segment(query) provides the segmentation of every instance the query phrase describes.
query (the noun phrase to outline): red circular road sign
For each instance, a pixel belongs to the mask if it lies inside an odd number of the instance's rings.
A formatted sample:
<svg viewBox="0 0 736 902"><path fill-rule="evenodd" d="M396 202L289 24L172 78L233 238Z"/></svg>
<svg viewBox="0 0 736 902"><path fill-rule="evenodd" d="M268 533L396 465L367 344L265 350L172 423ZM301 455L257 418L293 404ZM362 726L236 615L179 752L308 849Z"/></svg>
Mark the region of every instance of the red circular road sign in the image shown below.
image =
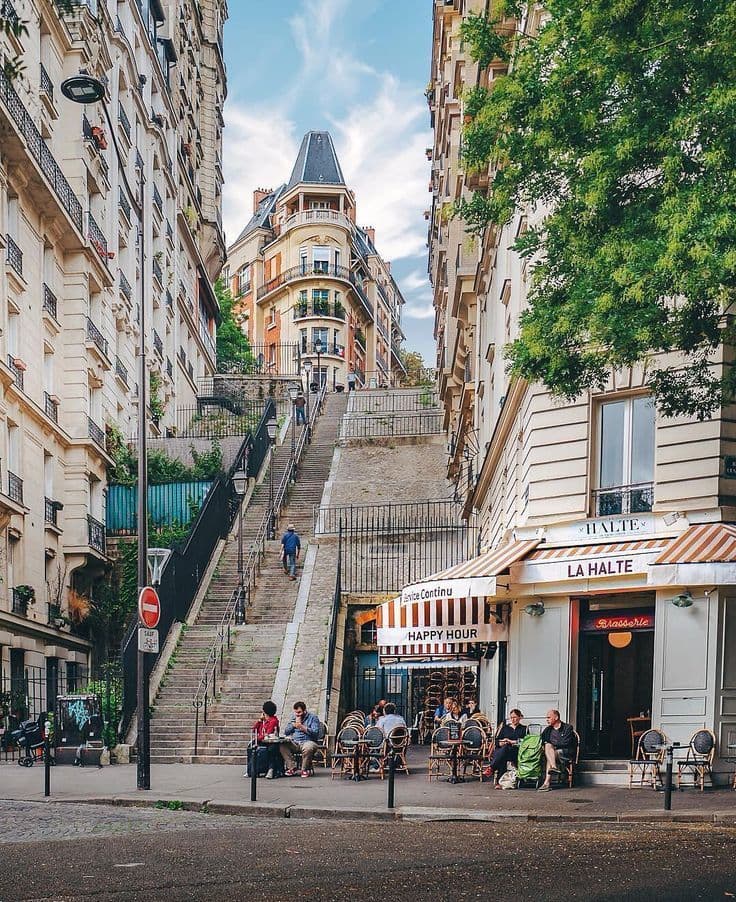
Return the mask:
<svg viewBox="0 0 736 902"><path fill-rule="evenodd" d="M144 587L139 594L138 603L138 609L139 617L143 624L149 629L153 629L158 625L160 618L160 603L158 595L155 589L151 587Z"/></svg>

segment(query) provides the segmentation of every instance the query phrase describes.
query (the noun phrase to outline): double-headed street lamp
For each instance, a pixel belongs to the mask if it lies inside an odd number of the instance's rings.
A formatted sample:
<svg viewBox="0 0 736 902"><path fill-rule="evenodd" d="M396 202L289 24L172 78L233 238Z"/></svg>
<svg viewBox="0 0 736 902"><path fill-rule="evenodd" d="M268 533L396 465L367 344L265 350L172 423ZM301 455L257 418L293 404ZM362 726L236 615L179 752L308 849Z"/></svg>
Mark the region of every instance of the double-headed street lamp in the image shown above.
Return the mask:
<svg viewBox="0 0 736 902"><path fill-rule="evenodd" d="M122 178L127 194L135 207L139 218L140 296L138 363L138 429L137 436L138 468L137 518L138 530L137 579L139 591L148 585L147 528L148 521L147 498L147 394L145 304L145 280L144 171L140 170L140 195L131 190L126 174L125 162L120 150L114 128L105 99L105 86L100 80L85 73L65 79L60 86L62 94L73 103L86 105L100 102L107 122L118 163L118 170ZM137 718L138 726L137 789L150 789L150 732L148 686L144 652L139 651L137 661Z"/></svg>
<svg viewBox="0 0 736 902"><path fill-rule="evenodd" d="M267 431L270 445L269 476L269 511L268 534L268 539L274 539L275 535L276 517L274 509L273 463L273 456L274 446L278 428L276 419L272 418L267 423Z"/></svg>
<svg viewBox="0 0 736 902"><path fill-rule="evenodd" d="M238 599L235 614L236 624L241 624L245 622L244 596L245 592L244 585L244 563L243 540L243 501L247 490L248 480L247 471L239 470L233 474L232 481L234 490L239 500L238 547L237 567L238 577Z"/></svg>

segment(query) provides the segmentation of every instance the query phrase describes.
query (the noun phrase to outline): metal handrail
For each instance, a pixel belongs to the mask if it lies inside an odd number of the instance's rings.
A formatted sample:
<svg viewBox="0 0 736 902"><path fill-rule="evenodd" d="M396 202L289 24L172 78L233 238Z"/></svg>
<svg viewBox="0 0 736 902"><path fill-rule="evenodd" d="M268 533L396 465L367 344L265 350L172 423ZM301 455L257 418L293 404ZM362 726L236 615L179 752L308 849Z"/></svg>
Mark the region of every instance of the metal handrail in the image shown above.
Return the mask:
<svg viewBox="0 0 736 902"><path fill-rule="evenodd" d="M233 591L223 614L192 700L195 711L194 746L194 755L198 755L199 713L203 708L203 722L207 723L208 701L217 693L217 671L219 663L220 677L224 672L225 645L229 651L231 644L231 626L238 613L244 614L250 601L250 594L264 556L266 543L275 514L281 508L293 476L317 418L322 410L328 386L323 384L318 394L307 424L301 433L292 456L275 493L273 506L268 506L263 515L243 569L243 581ZM243 521L241 516L238 529L242 529Z"/></svg>

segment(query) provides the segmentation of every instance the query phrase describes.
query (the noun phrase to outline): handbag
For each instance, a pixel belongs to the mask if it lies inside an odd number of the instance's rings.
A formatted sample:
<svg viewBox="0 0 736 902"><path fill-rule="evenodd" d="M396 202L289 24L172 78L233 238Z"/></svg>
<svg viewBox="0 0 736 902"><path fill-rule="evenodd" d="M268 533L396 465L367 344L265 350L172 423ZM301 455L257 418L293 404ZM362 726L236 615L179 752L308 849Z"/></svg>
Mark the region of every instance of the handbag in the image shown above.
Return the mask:
<svg viewBox="0 0 736 902"><path fill-rule="evenodd" d="M518 784L517 773L514 768L509 768L506 772L501 775L499 779L499 784L502 789L516 789Z"/></svg>

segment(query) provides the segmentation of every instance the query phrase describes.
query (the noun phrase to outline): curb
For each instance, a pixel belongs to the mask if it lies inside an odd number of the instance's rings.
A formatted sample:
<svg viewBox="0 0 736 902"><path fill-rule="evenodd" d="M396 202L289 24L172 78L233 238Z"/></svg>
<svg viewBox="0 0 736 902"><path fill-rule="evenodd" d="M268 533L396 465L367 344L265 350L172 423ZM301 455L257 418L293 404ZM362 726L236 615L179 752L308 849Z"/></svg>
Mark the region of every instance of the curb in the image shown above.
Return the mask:
<svg viewBox="0 0 736 902"><path fill-rule="evenodd" d="M490 811L406 806L394 809L375 808L321 807L278 803L240 802L212 799L181 800L165 795L156 797L114 796L55 798L42 801L48 804L83 804L185 811L218 814L239 817L268 817L303 820L309 819L420 823L425 822L465 822L551 824L607 823L664 825L690 824L736 825L736 812L732 810L708 812L674 812L656 811L647 813L603 812L539 813L525 811ZM178 807L167 809L170 803ZM26 801L39 802L34 799Z"/></svg>

